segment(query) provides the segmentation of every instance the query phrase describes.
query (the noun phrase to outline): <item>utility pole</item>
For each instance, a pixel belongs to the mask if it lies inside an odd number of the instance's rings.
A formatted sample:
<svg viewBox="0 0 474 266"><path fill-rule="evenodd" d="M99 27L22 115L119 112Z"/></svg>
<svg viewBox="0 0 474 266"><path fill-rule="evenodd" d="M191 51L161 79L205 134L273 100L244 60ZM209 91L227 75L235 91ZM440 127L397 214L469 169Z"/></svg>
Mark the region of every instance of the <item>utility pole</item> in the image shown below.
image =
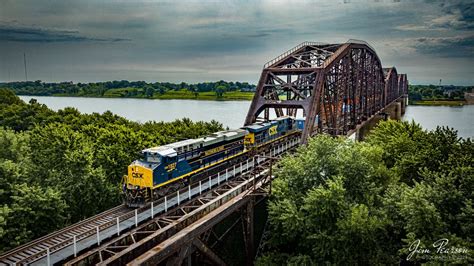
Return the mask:
<svg viewBox="0 0 474 266"><path fill-rule="evenodd" d="M25 77L25 81L28 81L27 72L26 57L26 53L24 53L24 65Z"/></svg>

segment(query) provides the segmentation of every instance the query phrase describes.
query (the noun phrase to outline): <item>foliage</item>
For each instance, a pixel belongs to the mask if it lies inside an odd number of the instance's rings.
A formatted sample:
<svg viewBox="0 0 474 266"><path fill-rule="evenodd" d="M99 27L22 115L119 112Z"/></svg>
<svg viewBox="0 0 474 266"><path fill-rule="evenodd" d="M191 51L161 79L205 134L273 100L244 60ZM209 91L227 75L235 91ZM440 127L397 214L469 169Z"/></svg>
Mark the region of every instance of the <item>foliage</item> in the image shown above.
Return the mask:
<svg viewBox="0 0 474 266"><path fill-rule="evenodd" d="M411 102L424 101L432 101L447 100L445 101L454 100L464 100L464 93L469 92L474 88L466 86L446 86L424 85L409 85L408 93L409 95L409 99Z"/></svg>
<svg viewBox="0 0 474 266"><path fill-rule="evenodd" d="M215 121L207 122L193 122L188 119L177 120L173 122L149 122L142 124L130 121L109 112L101 114L82 114L74 108L67 108L55 112L33 100L29 104L22 102L11 90L0 89L0 156L0 251L8 249L117 205L120 201L119 185L128 165L139 156L139 151L144 148L200 136L222 130L222 125Z"/></svg>
<svg viewBox="0 0 474 266"><path fill-rule="evenodd" d="M268 252L257 260L258 265L277 264L296 264L300 265L327 264L397 264L407 261L411 244L419 239L422 247L431 248L433 257L414 256L409 259L417 263L430 262L442 262L442 258L432 246L438 239L449 239L449 247L461 247L469 250L467 254L454 254L449 261L459 263L472 262L474 227L473 195L474 183L474 145L471 140L458 138L456 131L446 128L439 128L430 132L424 131L417 123L386 121L379 124L364 143L321 135L312 139L306 147L301 147L294 156L283 158L277 170L277 179L273 182L272 195L268 206L271 235Z"/></svg>
<svg viewBox="0 0 474 266"><path fill-rule="evenodd" d="M101 97L123 97L144 98L167 99L227 99L232 100L247 99L251 99L257 86L244 82L227 82L222 80L215 82L208 82L193 84L182 83L178 84L163 82L147 83L143 81L129 81L125 80L90 83L79 83L75 84L72 82L48 83L36 81L0 83L0 87L9 88L19 95L58 96L78 96ZM228 92L231 95L227 96Z"/></svg>

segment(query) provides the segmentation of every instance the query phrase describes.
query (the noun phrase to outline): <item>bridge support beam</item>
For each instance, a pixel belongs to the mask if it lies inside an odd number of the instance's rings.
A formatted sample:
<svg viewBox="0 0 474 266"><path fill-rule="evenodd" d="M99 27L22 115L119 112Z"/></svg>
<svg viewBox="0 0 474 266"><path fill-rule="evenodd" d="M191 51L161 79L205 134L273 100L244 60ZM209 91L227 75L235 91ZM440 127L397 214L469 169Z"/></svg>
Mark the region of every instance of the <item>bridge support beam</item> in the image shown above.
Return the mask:
<svg viewBox="0 0 474 266"><path fill-rule="evenodd" d="M255 200L253 196L242 210L242 224L246 254L246 265L253 265L253 260L255 255L254 238L254 210Z"/></svg>
<svg viewBox="0 0 474 266"><path fill-rule="evenodd" d="M218 265L226 265L224 261L216 254L206 245L199 239L197 237L193 242L193 244L201 253L206 255L212 262L213 264Z"/></svg>

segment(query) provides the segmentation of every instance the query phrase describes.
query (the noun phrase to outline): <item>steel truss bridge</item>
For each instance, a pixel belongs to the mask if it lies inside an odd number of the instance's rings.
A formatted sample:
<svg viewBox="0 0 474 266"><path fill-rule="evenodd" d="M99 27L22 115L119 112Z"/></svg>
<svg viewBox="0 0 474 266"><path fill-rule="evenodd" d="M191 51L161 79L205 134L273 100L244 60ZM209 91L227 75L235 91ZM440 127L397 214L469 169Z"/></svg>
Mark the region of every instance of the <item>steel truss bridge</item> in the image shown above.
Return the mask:
<svg viewBox="0 0 474 266"><path fill-rule="evenodd" d="M349 135L359 126L381 111L391 103L407 96L408 83L406 74L398 74L395 67L383 68L379 58L373 48L365 42L356 40L350 40L346 43L340 44L329 44L310 42L304 42L265 64L257 88L256 92L245 121L246 126L258 120L268 120L272 114L278 117L283 115L296 116L300 109L305 119L305 126L302 138L303 143L307 142L308 138L318 133L327 133L333 135Z"/></svg>
<svg viewBox="0 0 474 266"><path fill-rule="evenodd" d="M379 58L372 47L363 41L350 40L341 44L305 42L284 53L265 64L252 102L245 121L245 125L286 115L305 118L305 126L302 132L288 135L262 147L251 155L241 156L235 165L221 164L207 171L207 178L138 209L130 209L121 205L4 253L0 257L0 265L51 265L55 264L74 265L168 265L195 264L226 265L225 261L217 255L216 250L237 225L242 225L247 264L251 265L257 253L254 236L254 206L271 192L272 164L286 153L290 152L316 134L346 135L357 134L382 116L398 117L405 111L408 83L406 74L398 74L395 67L383 68ZM239 213L238 218L223 234L217 235L213 228L223 220L235 213Z"/></svg>

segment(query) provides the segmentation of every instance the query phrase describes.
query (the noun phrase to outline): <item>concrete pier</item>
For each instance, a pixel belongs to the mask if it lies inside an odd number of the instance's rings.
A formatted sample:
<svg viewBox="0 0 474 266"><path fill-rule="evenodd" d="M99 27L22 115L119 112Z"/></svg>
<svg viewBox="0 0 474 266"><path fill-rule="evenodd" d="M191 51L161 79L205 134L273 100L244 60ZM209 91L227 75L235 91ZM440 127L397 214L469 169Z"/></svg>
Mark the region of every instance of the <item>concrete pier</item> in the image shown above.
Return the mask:
<svg viewBox="0 0 474 266"><path fill-rule="evenodd" d="M374 128L380 120L385 120L389 119L396 120L400 120L404 114L407 104L407 96L403 96L388 105L382 110L371 117L364 123L356 127L353 138L358 141L362 141L372 128Z"/></svg>

